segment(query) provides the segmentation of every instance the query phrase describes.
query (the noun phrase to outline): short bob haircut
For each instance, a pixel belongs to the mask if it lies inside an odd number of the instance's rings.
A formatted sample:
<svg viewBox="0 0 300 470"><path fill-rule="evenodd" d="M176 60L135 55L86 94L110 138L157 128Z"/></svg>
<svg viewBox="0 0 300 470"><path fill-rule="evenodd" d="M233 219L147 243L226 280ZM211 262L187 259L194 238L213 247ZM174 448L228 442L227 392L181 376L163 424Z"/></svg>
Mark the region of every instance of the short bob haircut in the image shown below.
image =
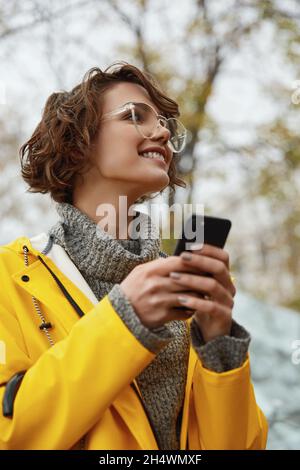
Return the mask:
<svg viewBox="0 0 300 470"><path fill-rule="evenodd" d="M136 67L125 62L116 62L103 71L96 67L89 70L85 75L81 83L76 86L69 92L56 92L50 95L45 105L41 120L30 138L20 149L21 170L23 179L29 186L28 192L39 193L49 193L54 201L72 203L72 195L76 176L83 174L88 167L88 151L98 132L102 112L101 107L105 91L120 82L131 82L143 86L148 92L151 99L165 117L179 117L178 103L166 96L153 76L147 72L143 72ZM176 163L173 157L168 173L170 179L169 186L173 192L176 186L186 187L186 183L177 176ZM137 202L141 202L150 198L145 195Z"/></svg>

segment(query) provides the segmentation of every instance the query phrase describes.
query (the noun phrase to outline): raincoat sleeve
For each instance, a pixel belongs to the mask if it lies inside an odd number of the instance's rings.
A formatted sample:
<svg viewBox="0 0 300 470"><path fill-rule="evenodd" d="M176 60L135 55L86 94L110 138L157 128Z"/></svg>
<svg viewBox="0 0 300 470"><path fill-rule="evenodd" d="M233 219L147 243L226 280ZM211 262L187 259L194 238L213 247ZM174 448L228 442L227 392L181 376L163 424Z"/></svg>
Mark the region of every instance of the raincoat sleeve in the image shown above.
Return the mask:
<svg viewBox="0 0 300 470"><path fill-rule="evenodd" d="M105 411L120 393L156 356L145 348L131 333L115 311L106 296L86 315L76 322L67 337L48 349L33 364L28 355L17 317L9 311L9 300L4 300L0 306L0 402L2 409L0 415L0 449L70 449L89 430L97 423ZM3 416L4 406L7 411L10 398L8 394L13 395L11 416Z"/></svg>
<svg viewBox="0 0 300 470"><path fill-rule="evenodd" d="M190 405L190 423L188 436L189 444L189 449L195 449L209 450L214 449L235 450L258 450L265 449L266 445L268 427L266 419L256 402L253 388L250 377L249 355L241 367L222 373L217 373L204 368L199 358L195 367Z"/></svg>

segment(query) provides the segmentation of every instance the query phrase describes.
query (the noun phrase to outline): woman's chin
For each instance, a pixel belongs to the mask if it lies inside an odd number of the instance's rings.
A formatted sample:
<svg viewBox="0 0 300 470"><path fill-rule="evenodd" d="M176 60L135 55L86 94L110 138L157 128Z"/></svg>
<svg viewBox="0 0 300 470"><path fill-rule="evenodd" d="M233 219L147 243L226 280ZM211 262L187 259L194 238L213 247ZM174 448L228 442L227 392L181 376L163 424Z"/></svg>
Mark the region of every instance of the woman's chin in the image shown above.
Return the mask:
<svg viewBox="0 0 300 470"><path fill-rule="evenodd" d="M170 180L170 179L167 173L165 172L160 175L156 175L151 178L147 178L147 182L145 178L141 179L141 183L142 185L144 180L144 184L148 191L154 192L158 192L164 189L169 184Z"/></svg>

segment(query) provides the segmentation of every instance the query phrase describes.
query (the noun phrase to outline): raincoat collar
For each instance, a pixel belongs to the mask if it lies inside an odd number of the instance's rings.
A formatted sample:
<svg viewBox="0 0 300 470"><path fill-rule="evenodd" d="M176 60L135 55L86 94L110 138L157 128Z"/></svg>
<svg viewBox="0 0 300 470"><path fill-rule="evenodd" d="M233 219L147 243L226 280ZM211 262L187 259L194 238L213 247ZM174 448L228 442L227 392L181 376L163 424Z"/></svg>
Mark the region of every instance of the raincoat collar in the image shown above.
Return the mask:
<svg viewBox="0 0 300 470"><path fill-rule="evenodd" d="M50 268L59 278L66 288L72 292L72 295L85 313L92 309L94 305L99 302L81 274L69 257L63 248L54 243L48 255L41 254L48 242L49 238L46 233L42 233L32 238L21 237L5 246L19 255L23 253L23 246L27 246L29 253L29 266L22 269L12 275L17 284L50 308L53 312L53 303L57 306L56 312L60 312L70 308L67 300L57 291L55 281L49 276L45 275L45 268L38 258L41 257ZM157 444L147 418L144 412L140 414L140 425L136 425L138 417L135 415L134 419L129 407L117 398L113 404L125 421L142 448L145 448L145 429L148 429L148 435L151 443L149 448L158 449ZM187 375L180 442L180 449L186 449L189 408L191 389L194 371L197 361L197 354L191 346L190 348L188 370ZM57 314L57 321L62 322L67 334L73 325L76 318L75 312L73 321L69 319L69 316L62 316ZM128 399L133 407L138 398L129 385L127 392ZM53 293L50 300L47 292L49 292L49 282L53 282ZM22 282L22 276L29 275L33 282L27 283ZM136 380L133 381L139 393L140 393Z"/></svg>

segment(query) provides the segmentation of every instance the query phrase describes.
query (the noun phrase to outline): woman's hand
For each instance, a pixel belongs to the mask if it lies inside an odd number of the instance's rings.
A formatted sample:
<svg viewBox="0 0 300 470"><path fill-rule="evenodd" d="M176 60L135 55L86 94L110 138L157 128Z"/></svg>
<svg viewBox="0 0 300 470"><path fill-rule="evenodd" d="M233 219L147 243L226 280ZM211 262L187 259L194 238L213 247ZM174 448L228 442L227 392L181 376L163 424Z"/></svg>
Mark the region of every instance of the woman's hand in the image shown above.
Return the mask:
<svg viewBox="0 0 300 470"><path fill-rule="evenodd" d="M172 256L142 264L133 269L120 285L121 288L131 303L144 326L155 328L173 320L185 320L194 314L196 320L200 327L205 340L208 341L214 337L230 333L231 323L231 313L235 291L229 273L229 263L227 253L223 250L207 245L200 251L193 251L191 262L184 260L182 256ZM174 278L171 273L177 273L181 278ZM208 273L215 277L210 278L201 274ZM204 295L210 296L211 300L202 299ZM189 302L182 302L184 296ZM184 306L190 310L179 309Z"/></svg>
<svg viewBox="0 0 300 470"><path fill-rule="evenodd" d="M209 341L219 336L226 335L230 335L232 320L232 311L234 303L233 299L235 295L236 291L229 272L229 256L227 252L222 249L205 244L201 250L195 250L191 253L187 252L180 254L181 259L185 255L191 255L191 261L183 260L187 271L193 270L195 274L185 273L187 274L180 273L180 277L176 281L182 287L186 287L202 294L203 298L199 299L191 296L184 296L188 300L182 304L190 308L195 310L194 317L201 330L205 342ZM203 273L208 273L212 277L203 276Z"/></svg>
<svg viewBox="0 0 300 470"><path fill-rule="evenodd" d="M167 258L162 258L139 265L133 269L120 285L121 289L127 297L141 321L146 326L150 328L157 328L173 320L187 320L194 312L190 309L186 311L179 299L179 295L189 293L191 289L183 287L170 276L171 271L192 271L192 268L189 269L182 258L178 256L171 256ZM192 295L197 296L201 295L193 290Z"/></svg>

